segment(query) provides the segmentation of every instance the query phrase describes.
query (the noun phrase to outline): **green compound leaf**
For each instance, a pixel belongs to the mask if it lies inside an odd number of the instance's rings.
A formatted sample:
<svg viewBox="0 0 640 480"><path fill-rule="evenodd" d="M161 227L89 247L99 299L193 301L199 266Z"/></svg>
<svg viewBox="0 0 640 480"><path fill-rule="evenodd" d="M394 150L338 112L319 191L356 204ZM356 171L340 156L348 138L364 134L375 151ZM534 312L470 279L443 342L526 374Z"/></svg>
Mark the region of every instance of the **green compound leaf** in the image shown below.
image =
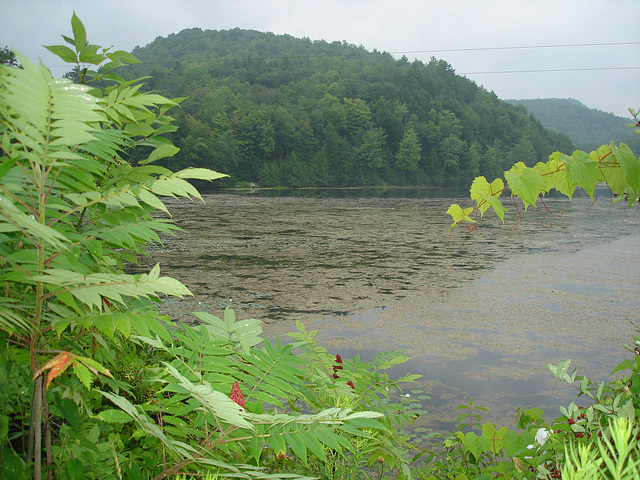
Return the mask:
<svg viewBox="0 0 640 480"><path fill-rule="evenodd" d="M58 57L67 63L77 63L77 58L76 54L73 50L66 46L62 45L56 45L52 46L45 46L45 48Z"/></svg>
<svg viewBox="0 0 640 480"><path fill-rule="evenodd" d="M140 162L141 165L145 165L156 161L163 158L174 156L180 149L174 145L166 144L158 147L152 151L148 158Z"/></svg>
<svg viewBox="0 0 640 480"><path fill-rule="evenodd" d="M76 376L87 389L87 390L91 390L91 385L93 381L93 377L89 369L84 365L78 362L74 362L72 367L73 371Z"/></svg>
<svg viewBox="0 0 640 480"><path fill-rule="evenodd" d="M29 232L32 237L41 238L55 248L64 249L69 242L65 235L55 229L42 224L35 219L32 215L28 215L20 211L19 207L13 203L9 197L0 194L0 217L5 223L0 227L3 232L16 231Z"/></svg>
<svg viewBox="0 0 640 480"><path fill-rule="evenodd" d="M303 439L295 432L288 433L284 433L284 438L286 442L291 448L294 454L306 465L308 464L307 453L307 447Z"/></svg>
<svg viewBox="0 0 640 480"><path fill-rule="evenodd" d="M60 269L53 269L47 270L46 274L31 277L31 281L40 282L62 288L53 294L58 295L65 293L71 293L76 299L92 308L102 309L104 298L125 305L127 298L147 298L154 297L160 294L171 295L181 297L193 294L180 282L170 277L159 277L159 265L156 265L149 274L138 275L120 274L92 274L86 275L72 271Z"/></svg>
<svg viewBox="0 0 640 480"><path fill-rule="evenodd" d="M314 429L313 431L305 430L299 430L299 434L305 443L309 451L310 451L319 459L326 462L326 458L324 449L318 438Z"/></svg>
<svg viewBox="0 0 640 480"><path fill-rule="evenodd" d="M113 409L108 409L101 412L93 417L98 419L107 423L126 423L130 422L134 420L129 414L121 410Z"/></svg>
<svg viewBox="0 0 640 480"><path fill-rule="evenodd" d="M214 180L219 178L228 177L228 175L216 172L208 169L190 167L177 172L176 173L176 177L186 179Z"/></svg>
<svg viewBox="0 0 640 480"><path fill-rule="evenodd" d="M85 28L83 24L74 12L72 16L71 22L74 39L75 46L77 51L79 51L86 45L87 41L87 37Z"/></svg>
<svg viewBox="0 0 640 480"><path fill-rule="evenodd" d="M178 384L197 402L207 411L211 413L220 420L227 422L232 425L250 430L255 430L254 426L246 420L247 412L228 396L214 389L208 382L194 383L180 373L175 367L170 364L163 362L168 373L177 380Z"/></svg>
<svg viewBox="0 0 640 480"><path fill-rule="evenodd" d="M99 65L108 58L106 56L98 53L99 46L87 44L79 51L79 59L81 63L87 63L95 65Z"/></svg>

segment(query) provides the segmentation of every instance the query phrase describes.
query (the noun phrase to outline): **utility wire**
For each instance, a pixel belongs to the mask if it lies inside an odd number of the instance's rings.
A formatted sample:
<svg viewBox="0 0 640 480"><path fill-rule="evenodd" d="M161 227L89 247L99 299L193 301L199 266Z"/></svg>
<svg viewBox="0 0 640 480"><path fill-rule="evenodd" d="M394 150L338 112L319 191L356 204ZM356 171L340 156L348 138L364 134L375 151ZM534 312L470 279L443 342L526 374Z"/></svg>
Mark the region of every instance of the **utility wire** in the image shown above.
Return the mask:
<svg viewBox="0 0 640 480"><path fill-rule="evenodd" d="M610 43L594 43L572 44L533 45L517 46L487 47L458 48L454 49L446 49L424 50L411 51L387 52L391 54L406 54L429 53L448 53L455 52L478 51L504 50L521 49L561 48L574 47L589 47L612 46L623 46L640 45L640 42L612 42Z"/></svg>
<svg viewBox="0 0 640 480"><path fill-rule="evenodd" d="M481 51L487 51L529 49L560 48L583 47L634 46L640 45L640 42L612 42L608 43L557 44L547 45L504 46L498 47L479 47L448 49L442 49L388 52L375 50L370 52L337 54L333 55L322 54L314 55L259 57L236 57L230 56L206 59L210 61L253 60L253 59L268 60L278 60L299 59L352 57L376 55L389 55L429 53L447 53ZM460 73L465 74L518 73L549 72L579 70L585 71L598 70L636 69L640 67L601 67L599 68L561 69L514 71L510 72L506 71L486 72ZM175 64L175 60L164 62L143 62L143 64L151 65L162 64ZM69 68L69 65L55 65L48 68Z"/></svg>
<svg viewBox="0 0 640 480"><path fill-rule="evenodd" d="M629 70L640 69L640 66L629 66L627 67L602 67L580 68L545 69L518 70L502 71L491 71L469 72L455 72L459 75L471 75L494 74L526 73L555 72L587 71L621 70Z"/></svg>

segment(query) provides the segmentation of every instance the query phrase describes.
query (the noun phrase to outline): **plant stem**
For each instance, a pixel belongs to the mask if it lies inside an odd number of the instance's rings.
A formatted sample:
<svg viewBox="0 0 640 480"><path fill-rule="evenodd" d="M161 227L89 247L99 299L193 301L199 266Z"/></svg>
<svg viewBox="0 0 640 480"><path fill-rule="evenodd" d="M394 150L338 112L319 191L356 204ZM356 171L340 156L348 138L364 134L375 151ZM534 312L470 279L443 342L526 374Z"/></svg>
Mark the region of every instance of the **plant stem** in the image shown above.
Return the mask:
<svg viewBox="0 0 640 480"><path fill-rule="evenodd" d="M51 468L53 463L52 447L51 438L51 431L50 418L48 404L46 400L46 389L42 389L42 398L45 432L44 436L45 442L46 459L47 471L48 471L47 476L48 480L53 480L53 472Z"/></svg>
<svg viewBox="0 0 640 480"><path fill-rule="evenodd" d="M42 449L42 430L42 425L41 421L42 411L43 385L44 376L40 376L35 380L34 385L32 408L29 437L28 450L28 458L34 462L34 479L41 480L42 476L42 467L41 463Z"/></svg>

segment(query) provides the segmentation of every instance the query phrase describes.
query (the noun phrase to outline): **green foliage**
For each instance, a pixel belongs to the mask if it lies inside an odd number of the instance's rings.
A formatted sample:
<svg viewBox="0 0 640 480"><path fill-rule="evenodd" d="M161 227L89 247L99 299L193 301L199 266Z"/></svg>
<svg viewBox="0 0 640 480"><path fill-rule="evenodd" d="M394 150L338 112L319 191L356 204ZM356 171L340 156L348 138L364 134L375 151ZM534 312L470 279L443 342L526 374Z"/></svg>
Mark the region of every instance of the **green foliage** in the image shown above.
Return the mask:
<svg viewBox="0 0 640 480"><path fill-rule="evenodd" d="M9 48L5 46L0 51L0 65L4 65L9 66L16 67L18 66L18 62L14 52Z"/></svg>
<svg viewBox="0 0 640 480"><path fill-rule="evenodd" d="M421 149L416 132L412 127L408 127L405 131L399 146L399 149L396 158L396 167L403 171L413 172L417 171L420 158Z"/></svg>
<svg viewBox="0 0 640 480"><path fill-rule="evenodd" d="M403 397L398 401L392 401L392 391L400 391L400 383L413 382L421 375L408 374L395 380L390 379L387 370L408 360L404 354L397 352L379 353L370 363L361 362L359 357L343 361L341 357L328 354L324 347L318 346L315 338L317 331L307 332L303 324L298 323L299 332L290 334L296 341L293 346L302 350L300 357L304 362L305 368L310 374L310 379L304 387L298 389L299 402L290 406L295 410L347 407L357 412L368 411L367 415L360 414L350 425L339 428L345 440L339 440L342 444L350 438L353 446L346 457L332 453L330 461L323 465L317 474L331 478L360 478L361 465L377 470L380 475L386 471L395 470L399 478L411 478L408 454L411 448L408 436L400 428L412 423L416 416L410 412L410 402Z"/></svg>
<svg viewBox="0 0 640 480"><path fill-rule="evenodd" d="M607 437L598 437L596 444L580 445L571 449L567 448L566 454L567 460L562 469L562 478L571 480L609 478L618 480L638 478L640 474L640 448L637 441L639 430L636 421L625 418L615 418L610 424Z"/></svg>
<svg viewBox="0 0 640 480"><path fill-rule="evenodd" d="M432 451L426 453L426 467L413 470L414 475L424 478L537 478L542 479L565 478L576 479L601 478L630 479L637 478L640 456L637 439L640 432L637 421L640 411L640 336L635 336L633 347L627 347L632 353L632 358L623 360L612 372L611 380L596 385L587 377L577 375L576 371L569 373L570 359L555 366L549 364L549 369L558 379L575 387L579 396L588 397L586 408L571 403L568 408L561 408L562 415L547 424L544 419L544 412L537 408L517 411L515 431L482 421L482 414L486 409L479 407L470 399L469 404L457 407L463 412L457 418L458 429L444 436Z"/></svg>
<svg viewBox="0 0 640 480"><path fill-rule="evenodd" d="M400 469L405 477L410 476L406 460L407 442L396 430L402 422L412 419L404 405L380 402L379 395L387 396L389 388L397 388L398 382L414 381L415 375L391 382L381 371L406 360L405 356L393 354L367 365L356 360L344 364L351 383L328 376L325 370L332 371L331 360L304 330L292 336L299 340L289 344L272 344L262 338L259 322L255 320L236 320L233 310L227 309L223 319L204 312L195 313L202 323L197 326L184 325L174 332L170 343L148 337L131 337L149 357L144 367L149 381L158 385L153 395L137 405L123 396L103 390L102 395L120 409L104 409L95 418L112 425L135 424L137 430L146 433L147 448L160 452L163 447L173 458L173 465L165 458L163 471L168 474L210 467L242 477L285 478L292 473L325 474L337 479L336 471L349 472L350 478L358 478L363 467L374 465L379 469ZM118 453L124 456L131 447L126 445ZM307 352L300 355L293 354L294 348ZM366 392L361 399L356 392ZM129 460L124 459L120 463L125 466Z"/></svg>
<svg viewBox="0 0 640 480"><path fill-rule="evenodd" d="M90 412L101 404L91 387L101 376L109 382L120 350L126 349L127 339L133 333L171 338L154 304L161 295L190 295L188 289L177 281L161 275L158 265L145 275L127 275L122 267L144 251L145 244L159 241L158 232L171 232L177 227L152 215L158 209L166 211L160 195L200 196L187 180L192 179L214 180L224 175L198 168L174 172L150 163L176 151L161 134L171 130L167 110L177 103L159 95L140 92L140 84L125 82L107 71L133 58L125 52L109 52L89 44L82 24L75 15L72 19L74 39L65 38L72 46L49 47L51 51L82 66L83 80L110 80L113 84L102 90L52 77L47 69L18 54L22 68L0 68L1 161L0 172L0 250L2 293L0 297L0 329L7 355L4 365L11 405L1 419L6 428L0 431L3 453L31 465L35 478L41 478L43 468L59 473L65 470L72 478L98 458L69 444L70 439L89 438L100 446L101 432L96 422L83 422L81 411ZM122 160L121 154L140 144L152 147L148 159L136 168ZM17 403L12 395L28 390L31 402ZM69 427L53 430L61 419L68 421ZM101 67L102 76L88 69L92 65ZM75 461L63 463L69 454ZM40 461L44 450L47 461Z"/></svg>
<svg viewBox="0 0 640 480"><path fill-rule="evenodd" d="M589 406L581 407L572 402L568 408L561 408L563 415L548 425L542 422L543 412L537 409L520 413L517 423L524 432L517 434L487 423L482 426L479 416L466 414L459 418L459 430L451 433L441 442L442 451L431 453L425 475L435 479L434 474L443 474L451 478L527 478L531 471L540 479L560 478L581 479L594 478L637 479L640 462L640 450L637 445L640 410L640 337L635 336L634 345L626 348L634 354L613 370L613 379L596 385L590 378L569 371L571 360L548 368L557 378L574 386ZM505 209L498 197L508 189L514 201L518 197L526 208L553 189L570 198L578 187L593 199L597 184L605 183L611 192L614 202L625 201L629 207L640 205L640 161L625 144L616 145L612 142L589 153L577 151L570 156L557 152L551 155L546 163L541 162L531 168L520 162L504 173L506 184L499 178L490 184L484 177L475 178L470 193L477 206L465 209L455 204L450 206L448 212L454 219L451 228L466 224L469 230L476 229L478 213L481 217L490 207L504 221ZM630 124L636 134L640 134L639 124ZM636 121L640 111L629 110ZM463 432L465 426L472 430ZM460 421L473 419L465 424Z"/></svg>
<svg viewBox="0 0 640 480"><path fill-rule="evenodd" d="M217 31L190 29L155 41L133 52L143 61L117 71L127 79L150 74L149 87L172 96L187 97L176 116L179 129L170 136L181 152L158 163L172 169L193 166L211 168L229 173L231 178L221 184L232 185L247 181L266 186L446 185L451 186L469 185L475 175L493 176L506 168L512 157L532 166L556 150L570 152L573 148L568 138L546 130L522 108L509 105L469 80L457 75L445 61L433 59L427 63L396 60L390 55L339 42L330 43L244 30ZM136 161L138 153L128 159Z"/></svg>
<svg viewBox="0 0 640 480"><path fill-rule="evenodd" d="M482 216L491 207L503 222L506 209L498 197L505 191L510 191L512 199L518 198L523 202L525 209L531 205L535 205L537 200L554 189L571 199L577 189L581 189L593 200L596 187L600 184L606 185L611 192L614 203L625 201L629 207L640 204L640 161L626 144L601 146L589 154L581 151L575 151L571 156L558 152L553 153L545 163L539 162L533 167L528 167L522 162L517 163L504 173L506 186L500 178L489 184L485 177L476 177L471 188L471 197L477 204L464 210L457 205L452 205L448 212L453 219L450 229L467 222L472 225L466 228L474 229L478 223L470 216L474 211ZM640 110L635 112L629 109L635 119L639 118ZM629 124L640 135L637 124ZM518 210L518 223L521 218Z"/></svg>
<svg viewBox="0 0 640 480"><path fill-rule="evenodd" d="M191 295L185 284L161 275L159 264L145 274L131 275L125 270L149 244L160 242L159 233L172 233L177 227L156 213L168 213L163 196L202 198L188 180L214 180L225 176L211 170L192 167L173 172L156 164L179 151L165 135L175 131L168 111L178 103L142 88L140 81L126 81L110 72L135 58L124 52L110 52L88 42L84 27L75 14L72 19L73 38L64 37L67 44L47 48L64 60L74 63L77 80L53 78L46 68L18 55L23 68L0 67L0 264L0 370L2 410L0 414L0 477L5 478L55 478L148 479L188 473L225 478L309 478L318 474L335 478L346 472L351 479L395 471L400 478L410 478L407 438L400 433L400 425L413 419L405 404L390 402L388 391L416 376L391 381L383 371L408 359L401 354L387 354L368 364L355 360L344 363L344 380L327 375L334 367L302 325L292 344L265 341L258 320L237 320L232 310L226 310L222 319L205 312L197 312L198 325L174 325L156 309L163 297ZM354 101L352 121L361 124L365 136L368 119L364 105ZM144 149L135 167L124 159ZM272 148L265 129L263 154Z"/></svg>
<svg viewBox="0 0 640 480"><path fill-rule="evenodd" d="M176 227L157 212L168 213L162 196L201 197L189 181L221 179L224 175L196 166L174 172L157 164L179 153L167 136L176 132L168 113L178 102L142 88L140 81L121 79L112 69L137 61L127 52L110 52L89 43L81 21L72 16L73 38L49 50L75 65L75 80L53 78L46 68L18 55L22 68L0 67L0 282L0 401L0 476L8 478L57 478L146 479L201 475L205 478L453 478L528 478L532 471L539 478L590 478L599 474L614 478L633 478L638 473L637 420L640 404L640 338L634 338L633 357L616 367L617 379L599 385L569 370L570 361L549 368L558 378L575 386L590 402L586 408L570 404L561 417L547 426L539 409L519 411L516 432L482 421L482 409L470 401L458 418L458 430L441 438L440 450L426 453L426 467L412 470L411 445L403 429L415 419L409 398L393 393L419 376L409 374L393 381L387 370L408 360L401 352L386 352L368 362L331 355L301 323L288 344L264 339L259 320L237 318L229 308L221 318L199 311L193 325L174 325L156 309L164 295L189 296L187 286L161 274L158 264L148 274L128 275L126 265ZM507 182L476 179L471 192L481 214L491 207L500 215L499 194L506 188L529 204L552 187L570 196L577 185L591 194L599 181L606 181L613 192L635 205L640 187L640 166L628 147L611 145L592 153L554 154L546 164L518 164L505 176ZM383 147L389 133L372 122L377 116L363 99L343 100L324 91L322 99L334 122L325 139L327 152L358 144L357 155L347 151L336 171L371 179L390 165ZM224 119L224 101L211 107L220 129L241 128L244 138L235 147L269 171L268 156L278 150L279 126L289 122L283 110L265 124L263 113ZM456 135L456 114L449 112L426 128L395 128L396 133L413 138ZM408 110L403 103L383 103L390 130ZM449 208L457 223L471 220L472 209ZM303 178L304 163L292 149L287 158ZM432 66L446 79L454 75L448 66L434 61ZM409 152L412 141L395 138L393 143ZM333 157L316 155L327 166ZM249 161L241 168L256 169L256 162ZM447 152L456 155L455 141Z"/></svg>

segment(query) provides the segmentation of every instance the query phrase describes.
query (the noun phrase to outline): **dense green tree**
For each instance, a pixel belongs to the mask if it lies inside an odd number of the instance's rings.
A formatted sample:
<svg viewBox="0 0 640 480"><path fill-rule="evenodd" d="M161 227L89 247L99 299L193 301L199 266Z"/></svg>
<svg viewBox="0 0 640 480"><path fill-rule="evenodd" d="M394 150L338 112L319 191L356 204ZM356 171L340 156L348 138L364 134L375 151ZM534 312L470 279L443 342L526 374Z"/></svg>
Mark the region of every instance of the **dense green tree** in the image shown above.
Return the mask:
<svg viewBox="0 0 640 480"><path fill-rule="evenodd" d="M344 134L353 141L357 141L363 135L364 131L371 127L371 113L367 105L363 100L359 99L344 98L345 124L344 128L345 128Z"/></svg>
<svg viewBox="0 0 640 480"><path fill-rule="evenodd" d="M76 84L69 79L53 77L47 68L19 55L23 68L0 67L0 256L2 260L0 304L0 479L161 479L190 477L264 479L355 478L368 469L411 477L409 461L413 447L400 429L417 418L404 400L393 401L388 393L420 376L408 374L393 382L384 371L409 359L395 352L377 355L369 364L329 354L299 322L292 343L265 339L258 319L236 320L235 313L227 307L221 319L207 312L195 312L197 327L175 323L157 309L164 296L192 296L185 284L161 274L159 263L147 273L130 274L124 271L163 236L179 229L165 216L170 213L162 198L171 197L203 198L190 182L220 179L225 175L203 168L188 168L174 172L153 163L179 151L165 135L175 132L168 112L179 103L156 93L141 91L139 81L130 82L107 74L104 78L114 84L105 89ZM63 37L68 45L46 47L67 63L111 67L133 59L128 53L89 45L83 23L73 14L73 37ZM195 152L212 140L205 121L186 111L179 117ZM310 182L308 166L293 151L287 158L286 180L294 184ZM234 119L239 125L246 117L262 128L261 151L269 151L270 120L263 112ZM145 155L128 155L139 164L130 164L121 156L142 146ZM85 70L87 82L103 75Z"/></svg>
<svg viewBox="0 0 640 480"><path fill-rule="evenodd" d="M399 170L410 172L414 172L418 170L419 166L421 150L417 135L413 127L408 126L405 130L396 158L396 165Z"/></svg>
<svg viewBox="0 0 640 480"><path fill-rule="evenodd" d="M367 168L376 169L384 167L384 154L383 149L386 135L383 129L378 127L365 131L362 136L362 142L356 151L357 161L362 168L369 169Z"/></svg>
<svg viewBox="0 0 640 480"><path fill-rule="evenodd" d="M3 65L15 67L19 66L19 64L15 54L9 47L5 46L0 51L0 65Z"/></svg>
<svg viewBox="0 0 640 480"><path fill-rule="evenodd" d="M519 161L524 163L527 165L533 165L537 162L536 153L534 147L531 141L528 137L522 137L514 147L512 151L512 161Z"/></svg>
<svg viewBox="0 0 640 480"><path fill-rule="evenodd" d="M397 100L388 100L381 96L372 106L372 110L373 122L385 131L387 135L387 142L388 148L395 152L398 148L403 135L409 112L406 104Z"/></svg>
<svg viewBox="0 0 640 480"><path fill-rule="evenodd" d="M455 135L451 134L445 138L440 142L439 152L439 156L441 160L443 177L446 171L458 166L461 158L466 148L466 143Z"/></svg>
<svg viewBox="0 0 640 480"><path fill-rule="evenodd" d="M225 31L190 29L155 41L133 52L143 63L129 66L119 74L127 78L152 74L148 88L174 97L187 96L177 117L180 128L171 138L182 150L174 157L160 162L171 169L192 165L206 166L230 174L231 182L248 181L271 185L323 185L340 186L423 183L457 186L468 185L473 177L469 171L486 176L500 171L505 159L517 154L529 162L540 161L556 150L567 152L574 150L567 137L548 131L523 108L507 104L466 78L460 77L446 61L434 58L427 63L394 58L387 53L372 52L345 42L326 42L237 29ZM306 169L304 175L296 173L301 165Z"/></svg>
<svg viewBox="0 0 640 480"><path fill-rule="evenodd" d="M468 150L467 159L467 163L464 167L464 175L463 179L465 183L471 183L472 179L479 175L480 168L480 164L482 160L482 149L480 145L477 141L474 141Z"/></svg>

